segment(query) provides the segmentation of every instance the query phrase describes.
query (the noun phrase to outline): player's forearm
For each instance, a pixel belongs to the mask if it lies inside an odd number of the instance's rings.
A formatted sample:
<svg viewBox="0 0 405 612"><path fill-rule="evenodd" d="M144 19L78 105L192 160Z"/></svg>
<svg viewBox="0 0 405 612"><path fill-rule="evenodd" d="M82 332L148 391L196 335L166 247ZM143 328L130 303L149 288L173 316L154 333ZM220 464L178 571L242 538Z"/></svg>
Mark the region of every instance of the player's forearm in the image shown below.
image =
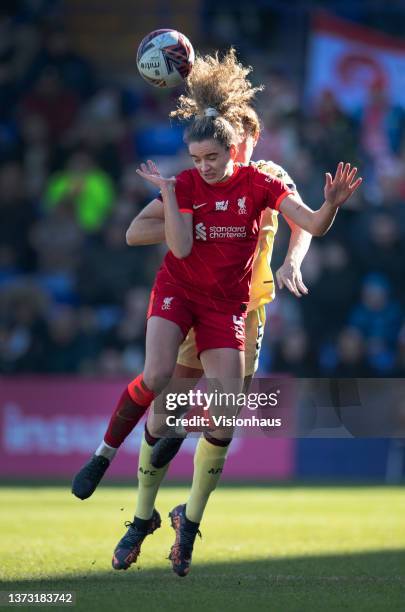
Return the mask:
<svg viewBox="0 0 405 612"><path fill-rule="evenodd" d="M165 209L165 220L164 222L166 241L169 248L176 257L181 258L187 257L191 252L193 241L192 231L185 219L186 215L179 211L175 192L174 183L164 187L161 192Z"/></svg>
<svg viewBox="0 0 405 612"><path fill-rule="evenodd" d="M314 211L307 206L293 195L284 199L281 203L279 210L287 217L303 230L307 231L314 236L323 236L331 226L337 213L338 208L325 201L320 210Z"/></svg>
<svg viewBox="0 0 405 612"><path fill-rule="evenodd" d="M165 228L163 219L151 218L148 217L144 218L136 218L133 220L126 233L126 241L129 246L135 246L159 244L165 242Z"/></svg>
<svg viewBox="0 0 405 612"><path fill-rule="evenodd" d="M312 235L321 237L325 235L329 230L333 223L337 213L338 207L332 205L326 200L318 211L313 212L312 226L312 230L309 230Z"/></svg>
<svg viewBox="0 0 405 612"><path fill-rule="evenodd" d="M292 262L296 263L300 267L308 251L313 236L308 232L302 229L286 217L286 219L290 227L291 232L288 250L285 259L285 263Z"/></svg>

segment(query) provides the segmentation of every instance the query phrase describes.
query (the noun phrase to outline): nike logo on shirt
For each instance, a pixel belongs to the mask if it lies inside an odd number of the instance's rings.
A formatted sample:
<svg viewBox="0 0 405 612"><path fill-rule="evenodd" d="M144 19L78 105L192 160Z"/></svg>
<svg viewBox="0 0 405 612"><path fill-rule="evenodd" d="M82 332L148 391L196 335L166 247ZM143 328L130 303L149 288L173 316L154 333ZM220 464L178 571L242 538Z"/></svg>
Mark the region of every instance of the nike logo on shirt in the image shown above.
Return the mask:
<svg viewBox="0 0 405 612"><path fill-rule="evenodd" d="M197 209L206 205L208 203L202 203L204 204L195 205L194 203L193 208L193 209Z"/></svg>

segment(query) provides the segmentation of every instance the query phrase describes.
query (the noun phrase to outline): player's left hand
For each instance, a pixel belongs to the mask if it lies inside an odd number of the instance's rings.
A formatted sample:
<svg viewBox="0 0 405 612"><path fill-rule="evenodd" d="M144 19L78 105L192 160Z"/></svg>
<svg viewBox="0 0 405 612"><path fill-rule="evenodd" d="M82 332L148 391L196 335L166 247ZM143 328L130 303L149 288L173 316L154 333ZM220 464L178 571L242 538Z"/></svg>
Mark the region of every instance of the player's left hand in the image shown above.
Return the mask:
<svg viewBox="0 0 405 612"><path fill-rule="evenodd" d="M285 287L298 298L308 294L308 289L303 282L300 267L298 264L290 260L285 260L281 267L276 272L277 283L280 290Z"/></svg>
<svg viewBox="0 0 405 612"><path fill-rule="evenodd" d="M331 173L326 173L326 181L324 190L325 200L332 206L336 208L340 207L357 189L362 182L362 178L360 177L356 179L357 169L356 167L351 168L350 163L339 162L335 175L333 179Z"/></svg>

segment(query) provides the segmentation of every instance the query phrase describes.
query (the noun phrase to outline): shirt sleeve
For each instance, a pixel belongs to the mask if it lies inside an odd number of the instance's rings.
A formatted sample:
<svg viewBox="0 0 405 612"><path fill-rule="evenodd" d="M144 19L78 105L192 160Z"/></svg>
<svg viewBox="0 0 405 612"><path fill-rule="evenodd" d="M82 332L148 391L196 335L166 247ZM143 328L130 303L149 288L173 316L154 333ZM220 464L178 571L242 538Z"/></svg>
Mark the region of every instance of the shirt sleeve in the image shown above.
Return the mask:
<svg viewBox="0 0 405 612"><path fill-rule="evenodd" d="M254 168L254 173L253 182L254 190L259 206L263 209L267 207L279 211L280 206L285 197L295 194L293 189L292 189L279 179L268 175Z"/></svg>
<svg viewBox="0 0 405 612"><path fill-rule="evenodd" d="M251 162L251 165L255 166L259 170L264 173L279 179L290 189L295 192L297 191L296 185L293 180L285 169L281 166L277 164L270 160L260 160L256 162Z"/></svg>
<svg viewBox="0 0 405 612"><path fill-rule="evenodd" d="M177 176L175 189L177 201L178 203L179 211L183 213L193 213L193 196L194 186L192 177L190 171L187 170L182 172Z"/></svg>

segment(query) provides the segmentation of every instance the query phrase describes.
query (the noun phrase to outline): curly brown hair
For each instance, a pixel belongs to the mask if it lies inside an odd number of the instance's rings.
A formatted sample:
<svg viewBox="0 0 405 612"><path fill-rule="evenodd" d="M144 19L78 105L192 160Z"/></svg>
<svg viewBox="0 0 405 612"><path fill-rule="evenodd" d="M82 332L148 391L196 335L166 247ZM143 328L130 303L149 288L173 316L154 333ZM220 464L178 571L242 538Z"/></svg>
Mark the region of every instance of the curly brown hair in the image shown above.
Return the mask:
<svg viewBox="0 0 405 612"><path fill-rule="evenodd" d="M259 118L256 112L251 106L246 106L241 113L241 119L244 131L246 133L254 138L258 138L260 134L261 129L260 122Z"/></svg>
<svg viewBox="0 0 405 612"><path fill-rule="evenodd" d="M211 138L218 140L222 145L229 147L232 143L236 144L245 128L252 129L253 114L257 116L255 112L250 105L256 93L264 88L263 86L253 87L250 81L247 77L253 69L238 62L234 48L230 48L221 59L218 53L197 57L193 68L186 81L186 93L180 96L177 109L170 113L170 117L186 120L193 119L185 134L185 142L199 141ZM214 109L219 116L205 116L207 108ZM259 129L258 119L255 129Z"/></svg>

